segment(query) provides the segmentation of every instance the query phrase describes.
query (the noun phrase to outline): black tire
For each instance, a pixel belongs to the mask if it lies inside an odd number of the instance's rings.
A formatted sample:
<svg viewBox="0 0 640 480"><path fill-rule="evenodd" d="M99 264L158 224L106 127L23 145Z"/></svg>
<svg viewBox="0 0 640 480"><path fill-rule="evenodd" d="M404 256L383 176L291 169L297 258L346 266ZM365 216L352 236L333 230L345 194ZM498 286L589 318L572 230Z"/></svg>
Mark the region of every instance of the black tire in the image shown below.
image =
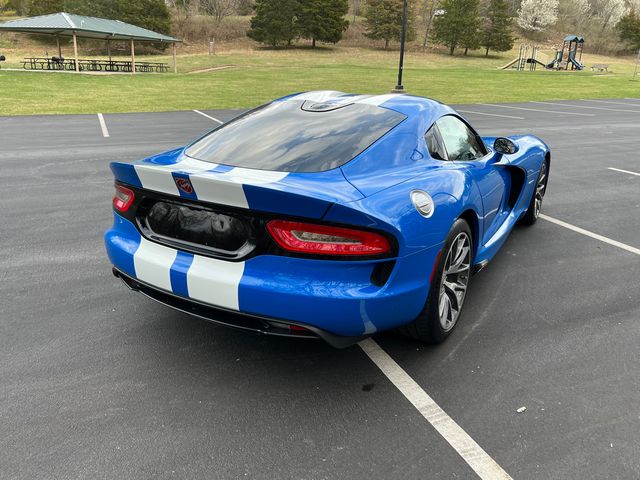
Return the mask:
<svg viewBox="0 0 640 480"><path fill-rule="evenodd" d="M532 195L528 208L521 220L521 223L525 225L531 225L535 224L538 218L546 190L548 178L548 167L546 159L542 165L537 179L535 188ZM539 203L537 205L535 200L538 199Z"/></svg>
<svg viewBox="0 0 640 480"><path fill-rule="evenodd" d="M432 282L424 308L418 317L412 322L399 329L402 334L419 341L436 344L444 341L452 332L459 320L471 272L473 253L473 239L470 227L466 221L458 218L448 234L438 259ZM444 278L443 272L449 260L454 241L459 240L463 234L468 240L469 253L465 287L456 317L452 325L448 328L444 328L440 319L440 303L443 299L441 290ZM451 298L449 289L446 294ZM431 274L430 269L425 275Z"/></svg>

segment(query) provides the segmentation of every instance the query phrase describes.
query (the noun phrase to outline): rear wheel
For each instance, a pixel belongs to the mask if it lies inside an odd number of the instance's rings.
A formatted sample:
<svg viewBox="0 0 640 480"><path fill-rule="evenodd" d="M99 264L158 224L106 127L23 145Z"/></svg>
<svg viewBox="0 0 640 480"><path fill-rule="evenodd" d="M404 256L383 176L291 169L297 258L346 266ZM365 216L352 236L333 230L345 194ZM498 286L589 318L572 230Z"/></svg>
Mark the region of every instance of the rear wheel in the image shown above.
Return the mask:
<svg viewBox="0 0 640 480"><path fill-rule="evenodd" d="M473 242L470 228L466 221L458 219L454 224L448 235L438 259L426 304L420 315L411 323L401 328L401 332L410 337L418 340L433 343L441 343L446 339L457 324L462 310L470 277L473 248Z"/></svg>
<svg viewBox="0 0 640 480"><path fill-rule="evenodd" d="M522 223L526 225L533 225L537 220L539 216L544 196L545 196L548 177L547 170L547 164L545 160L542 165L540 171L536 184L528 209L522 219Z"/></svg>

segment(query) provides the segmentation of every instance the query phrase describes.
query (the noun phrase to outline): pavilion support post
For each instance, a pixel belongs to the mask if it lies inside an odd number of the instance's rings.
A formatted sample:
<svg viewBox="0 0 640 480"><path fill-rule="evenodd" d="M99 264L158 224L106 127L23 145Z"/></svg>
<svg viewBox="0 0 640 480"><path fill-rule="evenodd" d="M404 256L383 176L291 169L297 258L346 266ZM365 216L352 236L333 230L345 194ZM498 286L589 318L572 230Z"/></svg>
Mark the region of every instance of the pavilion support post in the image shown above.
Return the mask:
<svg viewBox="0 0 640 480"><path fill-rule="evenodd" d="M112 59L111 53L110 40L111 39L107 39L107 44L108 56L110 63Z"/></svg>
<svg viewBox="0 0 640 480"><path fill-rule="evenodd" d="M75 70L78 74L80 71L79 60L78 56L77 39L76 34L77 33L73 32L73 40L74 52L75 66Z"/></svg>
<svg viewBox="0 0 640 480"><path fill-rule="evenodd" d="M131 39L131 52L132 70L132 74L134 74L136 73L135 54L135 50L134 41L135 40Z"/></svg>
<svg viewBox="0 0 640 480"><path fill-rule="evenodd" d="M59 58L62 58L61 47L60 40L58 36L56 34L57 49L58 47L58 54Z"/></svg>
<svg viewBox="0 0 640 480"><path fill-rule="evenodd" d="M174 73L177 73L176 49L176 44L174 41L173 46L173 61Z"/></svg>

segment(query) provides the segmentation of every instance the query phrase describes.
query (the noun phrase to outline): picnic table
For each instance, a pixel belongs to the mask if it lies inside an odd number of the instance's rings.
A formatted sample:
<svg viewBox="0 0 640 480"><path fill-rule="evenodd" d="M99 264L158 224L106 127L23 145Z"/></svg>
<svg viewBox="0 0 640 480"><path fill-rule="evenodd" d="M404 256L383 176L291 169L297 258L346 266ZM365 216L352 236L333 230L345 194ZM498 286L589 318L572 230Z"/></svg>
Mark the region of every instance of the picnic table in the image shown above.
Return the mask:
<svg viewBox="0 0 640 480"><path fill-rule="evenodd" d="M74 71L76 68L75 59L67 59L60 57L27 57L22 61L24 69L31 70L61 70ZM133 61L123 60L78 59L79 71L131 72L132 72ZM135 61L135 71L147 73L154 72L161 73L168 72L169 68L168 64L160 62L139 62Z"/></svg>

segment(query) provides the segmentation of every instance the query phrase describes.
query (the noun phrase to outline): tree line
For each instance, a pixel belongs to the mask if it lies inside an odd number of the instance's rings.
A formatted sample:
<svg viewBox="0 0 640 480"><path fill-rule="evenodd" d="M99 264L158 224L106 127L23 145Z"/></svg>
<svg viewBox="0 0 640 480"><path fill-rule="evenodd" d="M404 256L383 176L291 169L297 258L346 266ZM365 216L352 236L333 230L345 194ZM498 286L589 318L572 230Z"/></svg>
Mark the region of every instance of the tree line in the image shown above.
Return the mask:
<svg viewBox="0 0 640 480"><path fill-rule="evenodd" d="M297 38L304 38L312 41L312 47L316 47L316 42L335 43L341 40L343 33L350 23L344 18L348 14L349 5L347 0L256 0L255 7L255 14L251 20L251 27L247 34L251 38L257 41L274 47L282 44L289 45Z"/></svg>
<svg viewBox="0 0 640 480"><path fill-rule="evenodd" d="M350 23L345 17L349 9L348 0L256 0L255 11L248 37L271 46L290 45L297 38L310 39L315 48L316 42L337 43ZM482 9L479 0L442 0L436 10L432 0L429 14L433 22L431 38L435 43L445 45L452 55L458 47L463 47L466 53L470 49L485 48L485 52L510 50L513 45L512 25L513 19L506 0L490 0L486 8ZM392 41L399 41L402 25L403 0L367 0L362 11L366 28L365 36L375 40L383 40L386 49ZM417 1L409 0L408 7L407 40L415 39L415 22Z"/></svg>
<svg viewBox="0 0 640 480"><path fill-rule="evenodd" d="M8 0L7 6L14 9L18 14L34 16L63 12L81 15L120 20L124 22L134 24L160 33L169 34L171 29L171 18L170 13L164 0L30 0Z"/></svg>
<svg viewBox="0 0 640 480"><path fill-rule="evenodd" d="M172 27L197 15L205 15L219 24L227 17L233 15L251 16L248 37L270 46L287 46L299 39L309 39L314 48L318 42L335 44L341 40L350 23L361 22L366 38L383 41L385 48L400 39L403 0L41 0L0 0L0 10L12 9L21 15L35 16L63 11L84 15L117 19L163 33L170 33ZM563 34L573 33L583 35L596 50L605 43L612 45L616 36L629 49L640 49L640 0L408 0L409 11L407 37L409 41L415 39L419 23L424 34L419 41L424 47L430 42L445 46L450 54L483 48L485 53L507 51L513 47L514 39L513 28L517 27L519 36L538 41L544 40L544 35L562 38ZM612 47L620 48L619 42Z"/></svg>

